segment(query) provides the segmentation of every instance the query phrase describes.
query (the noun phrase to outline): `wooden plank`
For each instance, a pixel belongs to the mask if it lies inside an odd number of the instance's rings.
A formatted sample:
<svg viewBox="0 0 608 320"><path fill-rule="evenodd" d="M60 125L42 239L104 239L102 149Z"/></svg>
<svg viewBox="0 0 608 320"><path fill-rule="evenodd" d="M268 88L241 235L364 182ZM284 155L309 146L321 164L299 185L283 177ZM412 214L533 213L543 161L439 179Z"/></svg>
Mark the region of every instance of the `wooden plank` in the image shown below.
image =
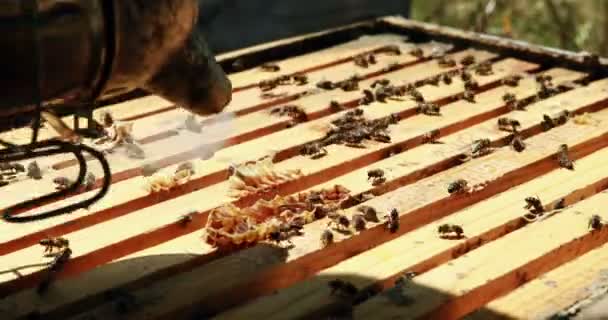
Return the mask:
<svg viewBox="0 0 608 320"><path fill-rule="evenodd" d="M467 320L482 319L546 319L561 312L578 303L595 297L605 289L607 279L606 275L608 256L608 243L599 247L527 283L510 293L487 304L484 308L467 316Z"/></svg>
<svg viewBox="0 0 608 320"><path fill-rule="evenodd" d="M363 36L361 38L325 49L275 62L281 69L277 72L270 73L264 71L259 68L255 68L235 73L229 75L234 89L242 88L266 79L277 76L299 73L306 73L310 70L316 70L324 66L334 64L338 61L347 65L351 65L351 70L358 70L352 64L350 58L359 54L367 52L372 52L376 49L388 45L393 45L403 43L408 39L402 35L392 34L383 35Z"/></svg>
<svg viewBox="0 0 608 320"><path fill-rule="evenodd" d="M456 319L461 317L499 296L503 295L546 272L608 242L608 228L589 232L588 220L592 214L598 214L604 219L608 218L608 214L599 209L608 199L608 193L599 193L568 208L556 215L539 223L535 223L514 232L456 259L449 264L441 266L413 279L414 285L408 293L419 302L402 308L385 304L380 307L371 304L357 308L355 319L365 319L372 315L384 318L415 319L421 317L435 317L441 315L441 319ZM500 252L500 259L496 258Z"/></svg>
<svg viewBox="0 0 608 320"><path fill-rule="evenodd" d="M327 221L320 221L307 226L305 232L306 238L293 238L296 247L289 252L288 260L289 264L277 271L275 267L276 258L268 253L257 258L258 265L254 266L250 265L244 271L242 258L257 256L268 249L259 248L256 254L247 250L241 257L240 253L209 264L167 280L161 283L157 282L158 286L147 286L147 290L138 291L137 295L142 294L145 300L148 293L152 295L161 295L167 304L154 309L146 308L146 313L166 311L176 306L192 303L193 297L184 297L178 294L175 299L171 297L173 291L169 288L187 279L188 285L197 286L202 282L206 282L205 297L198 296L198 298L210 298L215 303L219 296L234 296L234 302L244 298L240 290L245 290L249 294L256 294L258 289L260 294L274 290L275 286L289 285L292 280L296 281L305 277L327 263L326 259L333 261L335 255L340 259L345 259L344 255L351 255L363 249L356 245L345 247L336 247L329 252L325 251L319 251L317 238ZM205 249L201 247L200 240L197 235L190 237L190 241L178 241L139 253L120 260L131 267L131 271L135 270L137 263L130 264L126 259L134 260L144 257L167 252L195 254L204 253ZM213 282L213 278L220 269L225 276L222 283ZM341 178L333 182L342 184L349 188L357 186ZM254 281L257 276L261 276L262 283L256 281L253 286L255 289L243 289L250 285L247 281ZM371 237L366 236L359 244L370 242L373 246L373 237L379 235L375 232ZM522 122L525 127L537 122L531 116L527 122ZM365 171L361 170L359 174L359 178L355 183L360 184ZM408 159L421 159L419 152ZM413 171L402 168L401 176ZM408 154L407 152L388 159L395 159ZM148 272L150 265L146 265L146 269L141 272ZM243 285L236 288L230 288L238 284ZM421 164L422 169L429 164ZM422 147L410 151L414 152ZM226 293L222 290L231 290ZM90 277L88 283L92 282ZM545 107L549 109L549 104ZM317 261L313 265L312 261Z"/></svg>
<svg viewBox="0 0 608 320"><path fill-rule="evenodd" d="M114 241L106 237L100 237L102 238L95 237L95 241L91 242L92 234L96 233L96 231L90 229L85 232L78 232L84 237L83 240L72 240L78 248L74 247L76 252L81 252L92 249L81 250L86 247L80 247L80 244L87 242L90 244L94 242L96 246L105 245L104 241ZM173 221L176 217L183 212L183 208L179 209L177 208L183 207L184 203L191 201L187 199L186 202L181 202L173 204L170 206L177 209L163 209L156 208L157 212L163 212L162 219L168 219L165 221ZM422 88L421 91L425 93L426 96L434 99L443 95L451 94L450 91L455 89L448 89L452 87L447 86L440 88L430 87ZM140 223L134 223L135 219L130 222L124 220L120 222L116 222L116 226L120 229L124 230L124 232L137 232L140 230L148 228ZM500 102L500 94L492 100L497 104L488 106L490 109L483 109L485 108L477 109L475 106L468 103L460 102L454 105L459 105L471 107L471 113L463 113L463 116L470 116L480 112L480 110L491 110L501 106L503 102ZM556 82L575 79L581 76L579 74L557 69L553 74L556 78ZM412 133L411 130L395 130L396 137L394 134L396 142L409 140L423 132ZM524 80L518 89L512 89L514 90L518 90L517 92L523 95L529 95L535 92L534 91L533 80ZM480 77L479 80L480 84L487 83L491 78L498 79L502 76L511 72L514 69L508 69L506 64L503 71L499 71L503 68L497 65L496 70L497 74L491 77ZM417 123L424 128L428 128L436 120L422 116L418 116L411 119L414 122L408 123L408 126ZM223 197L224 191L220 189L216 194L218 196L214 196L207 191L206 193L198 195L198 198L196 195L188 199L195 199L203 197L210 199L220 198ZM36 249L31 248L29 256L35 259L40 259ZM152 220L145 217L148 217L142 213L137 219L143 219L143 222L149 224ZM114 230L115 227L106 225L105 228L99 228L100 232L107 233L108 228ZM450 118L451 115L461 113L455 107L454 110L457 112L451 113L451 112L446 115L445 121ZM135 225L137 224L139 228L136 231L129 228L125 228L125 226ZM361 154L367 152L366 150L360 150L353 154ZM303 158L298 158L302 163L311 161ZM380 109L373 114L378 117ZM483 96L479 95L480 102L484 100ZM119 237L121 236L115 232L113 235ZM452 92L455 93L459 92L459 88ZM316 135L320 134L318 132L314 131L312 131ZM374 106L369 106L372 111ZM76 239L69 235L70 239ZM196 247L201 247L198 243ZM458 121L458 118L452 121ZM333 164L330 163L330 169ZM354 155L350 152L350 156ZM395 109L391 110L388 111L395 111ZM385 111L384 115L388 114ZM446 109L450 111L450 108ZM377 149L381 151L381 148ZM21 251L17 253L24 252ZM515 64L514 67L518 64ZM497 93L492 94L496 95Z"/></svg>
<svg viewBox="0 0 608 320"><path fill-rule="evenodd" d="M230 163L238 163L267 155L269 146L283 152L289 150L295 155L299 146L309 141L323 137L324 133L319 128L326 127L329 122L345 112L341 112L334 116L322 118L292 128L268 135L263 139L258 139L229 148L218 151L212 159L206 160L193 161L198 170L192 182L188 184L190 190L196 190L212 184L224 181L226 176L226 169ZM172 199L184 193L168 193L163 199L156 195L150 197L142 187L143 180L141 176L121 183L114 183L110 191L110 195L101 201L91 206L90 211L98 211L105 210L130 201L146 201L151 205L150 201L158 202ZM530 70L536 66L512 59L508 59L503 62L498 62L495 67L497 72L493 75L477 78L480 85L487 85L514 71ZM9 238L3 238L0 230L0 241L9 241L27 233L46 228L71 220L73 226L75 214L69 217L59 217L55 219L28 224L29 229L14 230L10 225L5 227L11 229L4 234ZM362 107L372 118L383 117L400 110L413 114L415 104L411 102L388 102L385 108L379 109L376 104ZM460 80L455 80L451 85L438 87L430 86L421 87L420 91L430 100L439 100L460 93L462 86ZM302 101L302 106L310 106L309 110L317 110L328 103L319 97L309 97ZM559 68L554 75L558 77L555 81L568 80L580 77L581 73L574 73ZM528 79L529 86L523 85L521 94L531 95L534 91L533 80ZM425 69L421 69L417 72L408 73L409 79L415 79L424 78ZM0 206L4 206L16 200L0 199ZM87 193L73 197L70 201L74 201L91 195ZM223 193L227 186L225 182L216 189ZM480 52L478 58L491 57L489 53ZM61 204L57 203L49 206L43 206L38 209L45 210ZM412 137L411 132L406 130L406 140L396 141L406 141ZM174 171L177 165L173 165L165 169L169 172ZM341 99L350 99L359 96L353 94ZM199 155L203 151L198 151L185 159ZM376 150L387 146L381 145L374 145ZM358 150L353 152L361 154L368 150ZM462 56L469 53L463 52L455 57ZM269 144L266 140L273 139L273 143ZM209 176L215 178L210 182ZM495 97L494 101L501 100Z"/></svg>
<svg viewBox="0 0 608 320"><path fill-rule="evenodd" d="M204 128L205 132L203 137L186 131L181 131L180 136L167 134L166 139L155 140L141 146L147 154L146 159L140 160L129 159L120 152L107 157L111 163L113 172L121 177L121 179L113 179L113 183L133 177L139 174L138 168L147 163L161 162L169 154L192 154L184 149L191 150L193 142L196 147L208 145L224 139L229 141L221 145L236 144L240 142L250 140L262 134L266 134L286 128L287 123L290 118L269 116L268 111L259 111L236 119L235 123L229 124L229 128L222 129L229 137L213 134L217 127L213 125ZM20 198L4 198L5 202L14 203L39 195L45 194L54 188L51 182L55 176L62 176L75 177L79 171L76 162L70 155L59 157L52 157L47 159L39 160L39 164L45 173L52 172L52 178L46 179L47 187L39 181L28 179L21 180L22 184L17 181L6 187L6 191L20 196ZM140 140L146 140L146 136L159 131L159 125L165 129L178 126L188 114L184 110L175 110L170 114L164 113L138 120L134 127L134 135ZM427 62L416 67L394 72L394 76L403 76L407 74L410 79L417 80L446 71L438 67L435 62ZM352 73L352 65L325 69L324 75L329 78L334 79L348 78ZM307 105L304 109L314 119L330 113L327 102L321 104ZM52 171L46 168L54 161L59 161L52 166L57 169L64 168L63 161L74 166L63 170ZM400 61L416 61L414 57L404 55L396 58ZM101 167L95 165L91 170L97 177L102 174ZM385 66L383 58L379 57L376 69L381 69ZM334 94L330 92L322 92L317 100ZM359 97L361 93L357 91L352 93L347 97ZM203 155L206 151L197 151L191 157ZM404 51L409 46L405 42L399 45ZM21 192L25 190L37 190L34 196L29 192ZM431 46L421 46L425 51L431 51ZM307 103L308 99L300 99L302 103ZM299 87L294 87L293 90L304 90ZM130 170L128 175L121 172ZM168 164L177 164L179 160ZM256 100L250 97L249 102ZM4 205L0 199L0 207ZM182 161L189 160L186 156Z"/></svg>
<svg viewBox="0 0 608 320"><path fill-rule="evenodd" d="M522 203L525 196L538 193L548 204L568 194L573 189L582 188L605 177L593 170L608 170L599 164L608 151L603 149L600 156L592 155L587 159L579 159L582 171L571 172L562 170L553 172L519 187L477 204L459 213L450 215L426 225L422 223L417 221L426 217L410 217L409 224L402 222L402 227L412 231L391 241L367 251L350 246L341 250L354 250L360 254L321 272L314 278L298 284L239 309L235 309L227 313L224 319L235 319L245 316L271 317L275 314L289 318L302 317L337 303L328 296L327 281L335 277L351 281L360 288L368 286L379 280L392 284L395 275L408 270L423 271L461 254L481 244L479 239L486 241L511 231L522 223L515 218L523 214ZM473 166L477 171L466 168L456 168L371 200L367 203L384 212L396 208L407 215L419 214L444 215L435 208L424 211L419 210L422 205L440 197L445 197L445 182L439 184L440 176L448 176L442 181L449 181L466 174L467 180L474 182L492 181L492 177L500 176L510 157L517 157L534 151L528 150L523 154L516 154L509 150L501 150L492 158L486 158L477 165ZM439 239L436 234L437 226L446 222L463 224L468 240L452 241ZM536 143L543 141L547 144L548 132L528 140L529 149L536 148ZM318 224L316 229L306 229L307 238L312 231L318 236L323 230L324 224ZM367 242L362 238L358 243L368 249L374 246L375 241ZM551 190L551 186L556 185L560 180L565 187ZM606 179L599 184L606 186ZM290 311L279 311L288 307ZM576 127L572 126L569 130L574 131ZM484 234L488 229L493 232Z"/></svg>

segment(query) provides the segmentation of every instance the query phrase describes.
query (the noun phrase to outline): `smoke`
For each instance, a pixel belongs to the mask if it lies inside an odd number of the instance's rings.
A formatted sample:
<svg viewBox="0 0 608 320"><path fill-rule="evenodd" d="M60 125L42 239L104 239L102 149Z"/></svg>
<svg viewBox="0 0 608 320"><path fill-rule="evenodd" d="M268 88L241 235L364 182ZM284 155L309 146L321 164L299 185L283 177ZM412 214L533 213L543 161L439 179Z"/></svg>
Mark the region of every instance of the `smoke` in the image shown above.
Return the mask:
<svg viewBox="0 0 608 320"><path fill-rule="evenodd" d="M205 159L211 158L215 153L217 151L225 147L228 143L230 138L235 134L236 130L235 120L236 116L234 112L223 112L205 120L203 126L202 131L199 135L198 145L200 152L200 158Z"/></svg>
<svg viewBox="0 0 608 320"><path fill-rule="evenodd" d="M179 154L186 153L191 160L200 159L204 160L209 159L219 150L227 146L231 138L236 134L235 113L231 112L225 112L208 117L201 117L184 111L180 116L169 121L164 128L158 130L164 130L177 131L178 135L173 136L162 142L157 142L139 146L144 150L148 165L144 164L143 167L153 172L162 169L153 164L159 160Z"/></svg>

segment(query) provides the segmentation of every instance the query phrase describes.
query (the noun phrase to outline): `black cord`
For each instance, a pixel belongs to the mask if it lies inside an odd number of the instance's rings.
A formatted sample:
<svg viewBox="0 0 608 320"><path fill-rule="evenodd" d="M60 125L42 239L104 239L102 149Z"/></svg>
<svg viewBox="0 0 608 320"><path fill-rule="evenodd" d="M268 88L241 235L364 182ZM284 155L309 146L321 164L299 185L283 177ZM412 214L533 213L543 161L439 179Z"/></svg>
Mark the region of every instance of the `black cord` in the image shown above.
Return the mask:
<svg viewBox="0 0 608 320"><path fill-rule="evenodd" d="M43 101L42 94L42 59L40 41L38 31L38 0L23 0L21 8L33 21L32 26L33 52L35 57L34 66L35 94L36 107L35 117L31 127L33 131L29 145L21 146L0 139L0 144L7 148L0 151L0 162L10 162L40 157L44 157L66 153L73 153L78 162L79 172L76 181L67 188L13 205L5 209L2 216L5 221L19 223L34 221L69 213L81 208L86 208L103 198L108 192L111 182L111 171L107 161L102 153L86 145L69 143L58 139L54 139L38 142ZM52 201L59 200L78 190L83 184L87 170L87 164L83 152L87 152L101 163L103 174L102 186L96 194L89 199L60 208L34 215L15 216L16 210L20 212L29 210Z"/></svg>
<svg viewBox="0 0 608 320"><path fill-rule="evenodd" d="M16 204L4 210L3 217L4 221L19 223L35 221L71 212L81 208L86 208L104 197L109 190L111 182L111 171L108 163L102 153L90 147L83 145L77 145L55 139L38 143L35 147L43 150L29 150L25 152L9 154L10 150L4 150L0 151L0 159L8 161L17 161L34 157L50 156L69 152L73 153L78 161L79 167L79 173L76 181L67 188L39 197ZM40 205L66 196L78 190L82 185L87 169L86 160L82 152L87 152L96 159L100 161L104 174L101 188L93 197L65 207L52 210L44 213L33 215L15 216L16 211L30 210Z"/></svg>

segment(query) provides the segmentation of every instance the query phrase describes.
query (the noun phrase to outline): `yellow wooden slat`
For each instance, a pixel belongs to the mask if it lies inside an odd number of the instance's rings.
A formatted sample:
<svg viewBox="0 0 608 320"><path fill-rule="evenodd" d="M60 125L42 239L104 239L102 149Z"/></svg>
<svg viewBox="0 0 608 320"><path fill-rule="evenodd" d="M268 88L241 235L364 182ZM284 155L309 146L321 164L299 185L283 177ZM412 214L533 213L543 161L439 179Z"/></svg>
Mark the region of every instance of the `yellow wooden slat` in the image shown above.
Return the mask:
<svg viewBox="0 0 608 320"><path fill-rule="evenodd" d="M583 242L577 239L589 233L588 220L592 214L598 214L604 219L608 218L608 213L602 212L599 208L608 201L608 193L600 193L568 208L556 215L539 223L535 223L507 235L449 263L441 266L415 278L408 294L415 298L417 302L406 307L370 302L357 308L355 319L367 319L371 314L380 318L405 319L414 319L434 310L443 304L450 300L472 291L516 269L532 260L540 258L561 246L571 242L578 242L581 246ZM455 306L448 312L444 313L446 319L452 319L462 316L476 304L475 297L467 299L460 299L461 307ZM483 292L476 293L483 296Z"/></svg>

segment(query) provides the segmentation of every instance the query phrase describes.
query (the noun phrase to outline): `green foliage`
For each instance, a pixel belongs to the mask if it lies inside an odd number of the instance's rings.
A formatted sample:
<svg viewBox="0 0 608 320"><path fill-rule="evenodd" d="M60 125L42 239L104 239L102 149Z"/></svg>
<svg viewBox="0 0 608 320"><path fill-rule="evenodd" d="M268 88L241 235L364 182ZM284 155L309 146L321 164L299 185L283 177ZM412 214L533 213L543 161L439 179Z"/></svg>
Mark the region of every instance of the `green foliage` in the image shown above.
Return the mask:
<svg viewBox="0 0 608 320"><path fill-rule="evenodd" d="M527 41L547 46L576 51L582 50L597 53L603 56L608 56L608 0L413 0L412 9L412 19L470 30L494 34Z"/></svg>

